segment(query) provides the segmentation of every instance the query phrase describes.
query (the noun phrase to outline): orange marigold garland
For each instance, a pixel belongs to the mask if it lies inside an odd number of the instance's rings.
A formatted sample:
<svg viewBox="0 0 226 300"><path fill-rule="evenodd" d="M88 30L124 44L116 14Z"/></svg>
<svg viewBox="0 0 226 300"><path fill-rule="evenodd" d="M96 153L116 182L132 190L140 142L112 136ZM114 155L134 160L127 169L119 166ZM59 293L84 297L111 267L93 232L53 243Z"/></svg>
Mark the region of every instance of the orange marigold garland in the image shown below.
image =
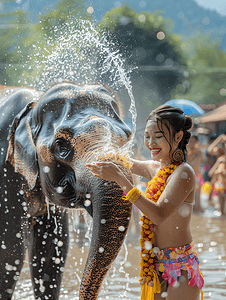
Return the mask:
<svg viewBox="0 0 226 300"><path fill-rule="evenodd" d="M140 275L141 279L139 280L141 285L145 285L146 282L149 287L155 286L154 290L156 293L159 289L158 283L157 274L154 268L154 262L155 256L153 252L153 245L154 235L153 230L155 225L147 216L143 215L140 219L142 223L141 230L141 237L140 241L141 249L141 259L140 268L141 266ZM152 201L157 202L160 196L165 188L167 179L173 172L182 162L175 162L166 167L161 168L148 184L147 188L144 195ZM141 297L141 299L145 298L146 296Z"/></svg>

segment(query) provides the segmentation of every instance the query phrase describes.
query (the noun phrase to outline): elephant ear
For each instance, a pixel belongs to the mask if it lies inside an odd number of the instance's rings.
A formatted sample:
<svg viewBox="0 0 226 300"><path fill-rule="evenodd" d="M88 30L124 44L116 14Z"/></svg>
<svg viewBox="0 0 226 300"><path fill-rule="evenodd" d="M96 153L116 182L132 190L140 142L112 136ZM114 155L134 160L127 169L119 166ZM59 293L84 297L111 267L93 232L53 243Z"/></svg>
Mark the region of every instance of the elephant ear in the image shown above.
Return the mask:
<svg viewBox="0 0 226 300"><path fill-rule="evenodd" d="M36 147L34 141L31 127L32 121L31 115L32 109L36 106L36 102L31 102L16 116L12 124L9 134L9 143L6 160L14 166L16 172L17 172L24 176L27 181L29 188L32 190L35 186L37 180L38 172L38 164L37 160Z"/></svg>

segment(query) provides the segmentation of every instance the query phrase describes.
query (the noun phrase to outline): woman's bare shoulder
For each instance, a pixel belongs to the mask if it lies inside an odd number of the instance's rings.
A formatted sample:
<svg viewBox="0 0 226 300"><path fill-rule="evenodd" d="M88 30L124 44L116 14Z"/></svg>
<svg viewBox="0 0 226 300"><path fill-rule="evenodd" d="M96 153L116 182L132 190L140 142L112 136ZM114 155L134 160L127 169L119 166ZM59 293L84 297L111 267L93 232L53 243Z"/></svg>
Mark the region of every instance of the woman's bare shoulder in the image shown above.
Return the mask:
<svg viewBox="0 0 226 300"><path fill-rule="evenodd" d="M195 172L191 165L186 162L182 163L177 169L177 175L179 175L180 173L181 178L185 179L189 178L187 179L195 179L196 177Z"/></svg>

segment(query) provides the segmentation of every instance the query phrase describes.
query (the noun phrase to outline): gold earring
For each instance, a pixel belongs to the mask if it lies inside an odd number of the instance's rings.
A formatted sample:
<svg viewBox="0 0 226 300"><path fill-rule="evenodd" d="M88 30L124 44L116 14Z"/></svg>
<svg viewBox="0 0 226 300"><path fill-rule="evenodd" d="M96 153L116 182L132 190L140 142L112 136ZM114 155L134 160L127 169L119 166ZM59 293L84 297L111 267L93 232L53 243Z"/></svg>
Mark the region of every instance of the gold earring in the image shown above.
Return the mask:
<svg viewBox="0 0 226 300"><path fill-rule="evenodd" d="M182 150L180 149L176 149L178 150L175 150L172 156L173 160L177 162L185 160L184 159L184 154Z"/></svg>

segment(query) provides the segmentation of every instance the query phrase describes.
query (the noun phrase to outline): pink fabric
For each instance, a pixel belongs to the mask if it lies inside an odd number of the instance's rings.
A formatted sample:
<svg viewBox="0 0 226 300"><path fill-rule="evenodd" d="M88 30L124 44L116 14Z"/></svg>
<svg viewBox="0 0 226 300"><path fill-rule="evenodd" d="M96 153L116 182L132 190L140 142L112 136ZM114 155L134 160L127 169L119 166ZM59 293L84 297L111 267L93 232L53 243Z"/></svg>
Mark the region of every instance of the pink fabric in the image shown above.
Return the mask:
<svg viewBox="0 0 226 300"><path fill-rule="evenodd" d="M199 268L199 261L196 253L193 246L193 242L182 247L172 248L168 248L160 250L156 253L156 259L155 268L158 274L160 274L159 268L161 270L161 274L163 279L168 281L169 285L172 286L177 282L178 278L182 275L180 271L184 270L188 272L189 286L193 286L197 285L198 289L202 289L204 282L203 276Z"/></svg>

